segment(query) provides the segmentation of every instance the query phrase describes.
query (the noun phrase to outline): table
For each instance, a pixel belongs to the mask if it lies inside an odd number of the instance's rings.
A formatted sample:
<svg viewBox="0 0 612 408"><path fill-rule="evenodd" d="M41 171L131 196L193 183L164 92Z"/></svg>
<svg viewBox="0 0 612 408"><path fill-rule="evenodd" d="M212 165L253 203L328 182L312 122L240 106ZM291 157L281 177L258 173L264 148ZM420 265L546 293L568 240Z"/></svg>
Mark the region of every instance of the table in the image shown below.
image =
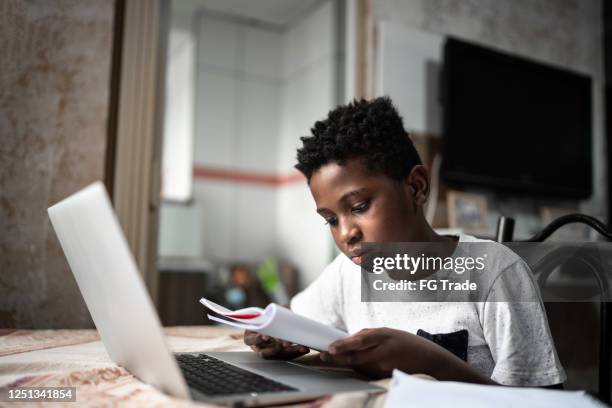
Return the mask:
<svg viewBox="0 0 612 408"><path fill-rule="evenodd" d="M76 387L78 405L114 406L115 405L179 407L205 407L214 405L177 399L163 394L153 387L141 382L123 368L116 365L108 356L96 330L16 330L0 329L0 392L10 386L31 387ZM174 352L217 351L244 351L249 349L242 341L242 333L228 328L209 326L179 326L163 328L170 349ZM385 395L381 394L374 396L361 392L331 396L318 400L315 405L319 407L343 407L362 406L367 402L368 407L383 407ZM389 380L383 380L376 383L385 387ZM75 403L64 403L68 407L74 407ZM292 405L295 406L312 406L312 404ZM37 406L31 403L27 406Z"/></svg>

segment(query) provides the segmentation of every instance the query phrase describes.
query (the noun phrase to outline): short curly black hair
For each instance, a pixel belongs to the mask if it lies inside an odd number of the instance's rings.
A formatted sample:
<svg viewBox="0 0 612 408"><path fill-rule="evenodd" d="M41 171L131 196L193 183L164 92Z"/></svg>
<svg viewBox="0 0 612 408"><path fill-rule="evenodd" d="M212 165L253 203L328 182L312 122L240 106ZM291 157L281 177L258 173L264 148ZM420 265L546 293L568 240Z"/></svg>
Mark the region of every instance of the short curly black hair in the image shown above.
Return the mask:
<svg viewBox="0 0 612 408"><path fill-rule="evenodd" d="M301 137L303 146L297 150L297 163L294 167L302 172L309 182L313 173L324 165L333 162L344 166L349 159L360 159L370 171L384 174L396 181L401 181L408 175L414 166L422 163L417 151L404 128L402 119L389 97L384 96L371 100L356 100L346 105L339 106L330 111L327 118L316 122L311 130L312 136Z"/></svg>

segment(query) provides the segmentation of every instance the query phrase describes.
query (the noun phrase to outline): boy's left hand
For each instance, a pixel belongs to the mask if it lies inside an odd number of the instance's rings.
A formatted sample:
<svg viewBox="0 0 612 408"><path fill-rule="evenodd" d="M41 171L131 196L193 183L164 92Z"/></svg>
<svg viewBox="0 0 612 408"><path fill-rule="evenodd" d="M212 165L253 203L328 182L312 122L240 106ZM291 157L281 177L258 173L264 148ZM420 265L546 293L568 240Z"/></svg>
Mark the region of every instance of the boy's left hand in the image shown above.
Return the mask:
<svg viewBox="0 0 612 408"><path fill-rule="evenodd" d="M364 329L348 338L336 341L330 345L328 352L322 352L320 356L323 361L352 366L358 371L380 378L389 377L395 368L411 374L418 373L431 374L432 369L439 357L444 358L446 351L434 343L416 335L404 331L387 328L375 328L373 329Z"/></svg>

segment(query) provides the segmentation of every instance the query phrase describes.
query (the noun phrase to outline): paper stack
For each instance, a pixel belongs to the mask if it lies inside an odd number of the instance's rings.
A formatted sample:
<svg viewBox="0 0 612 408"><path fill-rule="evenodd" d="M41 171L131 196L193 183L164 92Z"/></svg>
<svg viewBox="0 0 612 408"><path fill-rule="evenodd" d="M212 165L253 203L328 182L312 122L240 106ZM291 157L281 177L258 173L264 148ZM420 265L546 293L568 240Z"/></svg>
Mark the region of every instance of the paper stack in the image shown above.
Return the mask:
<svg viewBox="0 0 612 408"><path fill-rule="evenodd" d="M339 339L346 338L348 334L334 327L326 325L294 313L288 309L273 303L269 304L265 309L251 307L233 311L204 298L199 301L216 315L207 314L208 318L214 321L245 330L254 331L269 336L305 346L321 351L326 351L331 343Z"/></svg>

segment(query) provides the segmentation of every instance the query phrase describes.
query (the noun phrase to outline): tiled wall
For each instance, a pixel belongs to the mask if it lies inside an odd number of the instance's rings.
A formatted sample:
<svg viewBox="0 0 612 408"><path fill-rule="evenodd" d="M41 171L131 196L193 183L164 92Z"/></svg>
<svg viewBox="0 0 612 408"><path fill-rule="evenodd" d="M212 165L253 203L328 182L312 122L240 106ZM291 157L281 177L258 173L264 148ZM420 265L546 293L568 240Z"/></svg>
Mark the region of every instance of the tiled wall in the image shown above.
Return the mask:
<svg viewBox="0 0 612 408"><path fill-rule="evenodd" d="M195 138L195 165L208 169L218 169L234 173L265 176L278 181L267 184L196 178L193 203L186 206L165 204L162 210L161 255L184 255L224 261L258 261L269 255L278 256L291 262L302 272L302 282L308 282L316 276L330 259L331 245L328 232L315 212L314 204L304 180L288 181L297 172L293 168L300 136L306 135L315 120L323 118L336 101L334 86L337 58L333 50L335 9L330 1L323 2L288 26L264 24L227 16L203 13L195 18L194 31L198 44ZM181 235L179 229L190 224L190 228Z"/></svg>
<svg viewBox="0 0 612 408"><path fill-rule="evenodd" d="M195 164L236 172L275 174L280 107L282 54L281 50L282 32L273 27L251 25L243 21L203 15L199 20L198 42L199 41ZM203 252L207 258L237 261L257 260L269 254L276 254L274 231L276 224L276 189L272 187L221 181L196 179L195 199L202 207Z"/></svg>
<svg viewBox="0 0 612 408"><path fill-rule="evenodd" d="M46 208L94 180L103 178L109 94L109 84L114 2L110 0L80 0L32 2L17 0L7 0L0 2L0 185L0 327L45 328L66 328L90 326L91 320L47 217Z"/></svg>
<svg viewBox="0 0 612 408"><path fill-rule="evenodd" d="M279 141L278 164L279 172L289 172L296 163L296 148L302 145L298 137L310 134L310 129L316 120L323 119L329 110L338 103L340 96L336 94L337 82L342 79L336 78L335 73L340 57L334 47L338 27L336 23L338 10L334 6L334 1L328 1L309 13L286 32L284 46L284 85L282 94L283 108ZM331 259L334 245L328 228L316 211L315 203L305 182L280 188L278 196L278 222L277 230L278 248L301 270L301 283L306 284L315 279Z"/></svg>

